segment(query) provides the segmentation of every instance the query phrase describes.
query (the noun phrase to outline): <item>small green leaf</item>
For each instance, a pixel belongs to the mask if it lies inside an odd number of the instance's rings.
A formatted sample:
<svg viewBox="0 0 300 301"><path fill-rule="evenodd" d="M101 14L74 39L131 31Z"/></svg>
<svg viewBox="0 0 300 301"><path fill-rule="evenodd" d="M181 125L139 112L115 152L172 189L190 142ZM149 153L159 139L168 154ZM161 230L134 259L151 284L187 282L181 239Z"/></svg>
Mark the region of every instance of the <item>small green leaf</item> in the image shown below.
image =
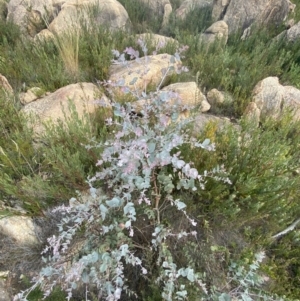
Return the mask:
<svg viewBox="0 0 300 301"><path fill-rule="evenodd" d="M107 264L106 263L102 263L100 267L100 272L102 273L106 271L107 269Z"/></svg>
<svg viewBox="0 0 300 301"><path fill-rule="evenodd" d="M101 214L103 220L104 220L108 211L108 210L102 203L99 207Z"/></svg>
<svg viewBox="0 0 300 301"><path fill-rule="evenodd" d="M114 197L116 198L114 198L110 200L106 201L106 204L110 207L117 208L115 207L120 207L122 203L121 199Z"/></svg>
<svg viewBox="0 0 300 301"><path fill-rule="evenodd" d="M176 206L178 210L182 210L182 209L186 208L186 204L183 202L176 200L178 201L175 201Z"/></svg>
<svg viewBox="0 0 300 301"><path fill-rule="evenodd" d="M152 142L150 142L146 145L148 145L148 151L149 153L153 153L156 147L156 143Z"/></svg>
<svg viewBox="0 0 300 301"><path fill-rule="evenodd" d="M136 214L135 208L133 203L132 202L128 202L125 206L123 210L124 210L124 214L127 215L129 214L134 215Z"/></svg>
<svg viewBox="0 0 300 301"><path fill-rule="evenodd" d="M251 297L250 298L248 294L242 293L241 296L243 300L244 301L253 301L253 299Z"/></svg>
<svg viewBox="0 0 300 301"><path fill-rule="evenodd" d="M230 295L227 294L227 293L223 293L218 297L219 301L231 301L232 300L230 296Z"/></svg>
<svg viewBox="0 0 300 301"><path fill-rule="evenodd" d="M210 143L210 139L206 138L202 143L203 148L204 147L207 147Z"/></svg>
<svg viewBox="0 0 300 301"><path fill-rule="evenodd" d="M195 278L194 274L194 270L189 268L185 269L187 270L187 277L186 275L187 279L191 282L194 282Z"/></svg>
<svg viewBox="0 0 300 301"><path fill-rule="evenodd" d="M89 284L89 279L90 281L89 276L86 272L83 272L81 276L81 278L82 282L87 284L88 282Z"/></svg>

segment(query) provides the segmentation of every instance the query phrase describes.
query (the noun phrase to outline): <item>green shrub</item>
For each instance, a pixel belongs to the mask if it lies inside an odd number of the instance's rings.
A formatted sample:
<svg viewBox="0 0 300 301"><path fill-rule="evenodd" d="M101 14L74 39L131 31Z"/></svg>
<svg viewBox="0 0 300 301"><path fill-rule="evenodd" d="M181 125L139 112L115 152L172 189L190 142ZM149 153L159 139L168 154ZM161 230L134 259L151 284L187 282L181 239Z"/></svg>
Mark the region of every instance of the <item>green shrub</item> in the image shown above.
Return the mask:
<svg viewBox="0 0 300 301"><path fill-rule="evenodd" d="M16 45L17 41L21 40L20 39L21 33L19 28L17 25L10 21L5 21L4 19L0 18L0 45L1 49L8 46L9 45Z"/></svg>
<svg viewBox="0 0 300 301"><path fill-rule="evenodd" d="M7 199L16 199L23 204L25 210L32 215L38 215L43 214L43 210L49 206L68 200L75 190L83 190L88 188L86 177L93 172L93 167L97 159L97 153L85 149L82 145L87 143L93 137L100 140L105 139L106 133L104 119L108 116L106 111L100 110L92 116L86 115L81 120L74 108L70 107L72 113L65 123L48 124L44 135L35 140L30 124L29 118L25 118L16 108L11 100L1 98L0 123L1 135L6 138L0 141L0 162L1 166L0 173L0 194Z"/></svg>
<svg viewBox="0 0 300 301"><path fill-rule="evenodd" d="M0 197L7 199L8 204L11 198L13 199L17 197L18 193L17 183L22 180L22 178L37 172L38 168L39 156L33 146L33 137L32 132L26 123L27 121L17 108L17 106L12 99L8 99L3 93L0 98L0 134L2 138L0 141Z"/></svg>
<svg viewBox="0 0 300 301"><path fill-rule="evenodd" d="M121 31L114 34L104 26L88 26L89 21L85 20L80 20L82 31L70 32L59 35L55 34L53 38L43 39L38 41L34 41L21 35L16 26L9 23L0 24L0 30L2 30L2 43L0 43L1 54L0 69L0 73L5 75L10 83L16 91L29 87L37 86L47 91L54 91L66 85L80 81L88 81L93 82L105 80L108 76L109 68L112 57L111 50L117 44L126 44L128 34ZM88 11L93 25L92 7Z"/></svg>
<svg viewBox="0 0 300 301"><path fill-rule="evenodd" d="M207 178L205 190L198 190L195 195L187 194L184 199L190 206L190 210L200 218L204 218L210 230L211 246L216 245L227 248L231 259L239 260L243 257L248 260L250 255L244 252L252 252L258 247L265 248L267 257L263 265L263 270L270 279L265 287L270 291L293 299L298 297L299 275L298 253L299 240L298 229L274 242L272 236L286 228L300 216L298 196L300 186L298 173L299 163L299 124L291 122L290 115L286 114L280 121L269 120L260 127L256 127L252 124L244 120L237 125L229 125L221 128L214 122L209 122L203 133L197 137L201 139L207 137L216 144L216 151L208 154L200 149L182 149L182 154L194 162L197 169L201 171L210 170L216 166L224 165L232 184L228 186L221 182ZM214 274L221 270L220 266Z"/></svg>
<svg viewBox="0 0 300 301"><path fill-rule="evenodd" d="M15 46L9 44L3 49L2 53L5 64L0 65L0 73L5 74L8 80L14 89L14 90L19 91L24 87L29 87L38 86L47 91L53 91L72 82L70 77L65 74L63 67L63 63L58 54L58 52L52 40L38 43L38 44L25 38L24 38L17 41Z"/></svg>
<svg viewBox="0 0 300 301"><path fill-rule="evenodd" d="M299 300L300 292L300 272L299 255L300 257L299 248L299 230L297 230L292 232L278 240L274 241L271 245L268 251L268 255L269 259L264 266L265 272L269 276L271 280L270 289L271 290L280 295L284 295L289 298L293 300Z"/></svg>
<svg viewBox="0 0 300 301"><path fill-rule="evenodd" d="M293 0L292 3L296 5L294 13L290 15L290 17L295 19L295 20L297 23L300 19L300 1L298 0Z"/></svg>
<svg viewBox="0 0 300 301"><path fill-rule="evenodd" d="M280 123L270 120L259 128L243 120L238 126L229 125L220 131L215 123L209 123L200 138L207 137L216 143L216 151L209 155L200 150L190 149L183 152L196 163L197 169L201 171L209 170L217 166L223 166L229 175L232 185L228 187L209 179L205 190L199 190L199 196L195 205L202 214L216 215L213 219L223 218L228 221L234 220L235 226L239 225L255 224L257 231L268 232L277 231L299 215L299 209L297 205L297 195L299 191L299 178L294 175L299 163L299 150L298 125L288 121L286 116Z"/></svg>
<svg viewBox="0 0 300 301"><path fill-rule="evenodd" d="M297 85L298 81L296 78L300 71L299 62L299 55L297 46L283 41L276 41L271 39L277 34L266 29L260 30L252 29L252 35L244 41L240 40L240 33L230 36L226 47L224 48L217 43L213 44L209 49L203 45L198 45L193 51L194 55L187 54L188 59L187 63L194 72L199 72L199 77L202 89L207 91L213 88L230 92L236 100L232 111L232 115L241 116L245 108L251 99L253 89L259 81L269 76L278 76L283 84Z"/></svg>

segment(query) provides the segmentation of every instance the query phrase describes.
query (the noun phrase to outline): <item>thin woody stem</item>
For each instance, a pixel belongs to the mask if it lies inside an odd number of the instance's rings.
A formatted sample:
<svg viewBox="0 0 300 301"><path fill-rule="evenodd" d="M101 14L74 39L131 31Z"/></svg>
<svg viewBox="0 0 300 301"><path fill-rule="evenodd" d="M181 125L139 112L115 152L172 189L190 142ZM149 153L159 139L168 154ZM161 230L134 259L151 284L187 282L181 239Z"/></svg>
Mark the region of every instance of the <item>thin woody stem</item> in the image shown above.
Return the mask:
<svg viewBox="0 0 300 301"><path fill-rule="evenodd" d="M160 218L159 209L160 195L160 191L158 187L157 186L156 180L156 176L153 170L152 174L152 178L154 185L155 204L155 209L157 212L157 221L159 225L160 223Z"/></svg>

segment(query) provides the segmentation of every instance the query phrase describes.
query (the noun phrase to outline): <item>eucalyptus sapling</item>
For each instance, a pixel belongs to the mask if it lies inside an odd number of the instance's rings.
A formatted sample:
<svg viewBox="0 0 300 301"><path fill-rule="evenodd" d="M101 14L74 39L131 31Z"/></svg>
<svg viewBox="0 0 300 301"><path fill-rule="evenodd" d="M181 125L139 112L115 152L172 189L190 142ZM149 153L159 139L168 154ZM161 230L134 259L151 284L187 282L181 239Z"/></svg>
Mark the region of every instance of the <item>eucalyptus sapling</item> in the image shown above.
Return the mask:
<svg viewBox="0 0 300 301"><path fill-rule="evenodd" d="M187 70L180 64L180 55L178 51L170 60L169 67L162 71L162 76L155 92L147 93L146 86L141 92L137 87L138 76L132 83L133 89L129 89L122 78L115 83L109 82L103 83L113 95L116 87L124 93L131 93L140 100L144 100L141 112L142 117L133 116L134 105L112 102L114 117L107 120L107 126L112 128L113 136L104 143L91 142L86 148L101 148L102 152L97 164L99 170L88 182L90 189L88 199L84 201L79 197L71 199L68 206L63 205L55 209L65 215L59 226L59 235L49 238L49 243L44 253L46 265L35 279L32 287L16 296L15 300L25 300L31 290L38 286L48 295L54 287L58 285L69 294L66 299L70 300L75 290L85 290L85 298L89 301L91 291L96 292L98 300L120 300L123 294L137 294L129 289L126 271L129 266L139 269L141 275L147 278L148 270L144 263L143 258L137 250L146 250L156 255L156 263L159 275L155 280L162 288L162 299L167 301L176 300L184 300L188 298L187 282L191 283L206 296L207 290L198 273L189 267L178 267L168 243L169 238L180 240L185 237L197 238L197 221L187 213L187 206L177 192L184 190L194 191L205 188L205 177L210 176L215 177L213 173L207 172L203 176L193 167L193 163L185 161L179 149L185 144L213 151L215 146L207 139L201 142L192 137L186 129L192 119L181 119L180 114L184 108L179 101L174 103L169 102L175 96L168 93L160 93L159 89L169 72L181 72ZM115 50L115 63L127 65L130 71L130 62L126 61L126 55L141 64L140 79L149 71L147 49L143 42L139 41L145 55L142 59L134 48L128 48L121 54ZM162 221L162 216L168 218L166 209L171 207L176 209L188 222L192 230L177 230L165 225ZM142 223L151 233L151 239L140 244L135 233L142 230L135 225ZM72 243L79 232L84 235L84 241L80 245Z"/></svg>

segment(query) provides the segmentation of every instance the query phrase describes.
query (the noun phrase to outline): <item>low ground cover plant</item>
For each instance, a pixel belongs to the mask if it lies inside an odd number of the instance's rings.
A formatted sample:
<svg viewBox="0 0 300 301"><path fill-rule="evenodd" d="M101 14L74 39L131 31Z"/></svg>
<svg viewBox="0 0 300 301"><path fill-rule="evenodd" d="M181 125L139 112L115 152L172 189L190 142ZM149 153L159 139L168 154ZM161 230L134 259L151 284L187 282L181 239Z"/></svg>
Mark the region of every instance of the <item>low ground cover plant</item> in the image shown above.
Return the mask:
<svg viewBox="0 0 300 301"><path fill-rule="evenodd" d="M45 132L37 138L32 129L32 125L35 121L30 117L23 114L14 102L3 95L0 100L1 116L0 128L2 137L0 144L0 196L7 208L13 208L16 204L23 207L29 215L36 216L43 215L43 211L49 206L63 202L71 197L76 190L83 190L88 188L86 181L87 176L93 174L95 170L94 165L97 159L97 154L92 150L87 150L80 144L88 142L91 137L97 137L99 141L104 140L106 136L105 117L107 112L101 109L92 116L86 114L80 119L74 107L69 103L71 115L66 119L66 123L60 122L56 124L49 123L45 125Z"/></svg>

